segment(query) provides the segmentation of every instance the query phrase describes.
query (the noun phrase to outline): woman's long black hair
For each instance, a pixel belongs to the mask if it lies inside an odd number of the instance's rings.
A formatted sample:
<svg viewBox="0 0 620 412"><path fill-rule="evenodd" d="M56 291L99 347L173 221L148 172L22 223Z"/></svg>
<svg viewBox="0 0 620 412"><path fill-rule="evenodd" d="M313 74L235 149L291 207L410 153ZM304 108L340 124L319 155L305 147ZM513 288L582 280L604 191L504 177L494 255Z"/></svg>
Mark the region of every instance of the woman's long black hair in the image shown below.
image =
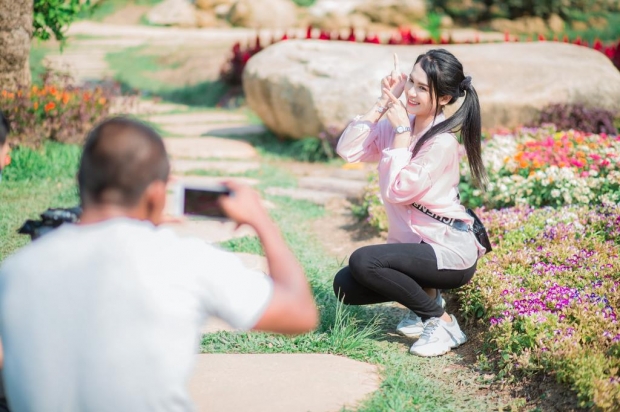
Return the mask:
<svg viewBox="0 0 620 412"><path fill-rule="evenodd" d="M439 98L443 96L452 96L447 105L455 103L459 97L465 96L463 103L459 109L448 119L430 128L417 142L413 150L413 157L417 154L425 143L433 137L445 132L461 132L462 141L465 147L471 173L475 184L482 189L486 186L487 176L481 157L481 118L479 100L476 92L471 83L471 77L464 75L463 67L453 54L444 49L433 49L418 57L416 61L427 75L429 84L431 99L435 101L436 106L435 117L440 111Z"/></svg>

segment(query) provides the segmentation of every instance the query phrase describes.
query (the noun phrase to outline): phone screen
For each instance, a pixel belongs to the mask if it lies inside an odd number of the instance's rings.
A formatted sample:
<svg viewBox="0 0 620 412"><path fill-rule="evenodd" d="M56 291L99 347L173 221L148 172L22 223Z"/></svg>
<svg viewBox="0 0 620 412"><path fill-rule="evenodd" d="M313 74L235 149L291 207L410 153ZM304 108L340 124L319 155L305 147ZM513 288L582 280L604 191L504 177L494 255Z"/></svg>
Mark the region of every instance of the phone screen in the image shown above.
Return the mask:
<svg viewBox="0 0 620 412"><path fill-rule="evenodd" d="M225 218L226 215L219 205L217 199L222 195L229 194L228 189L216 190L199 189L189 188L184 188L184 198L183 213L189 215L196 215L212 217Z"/></svg>

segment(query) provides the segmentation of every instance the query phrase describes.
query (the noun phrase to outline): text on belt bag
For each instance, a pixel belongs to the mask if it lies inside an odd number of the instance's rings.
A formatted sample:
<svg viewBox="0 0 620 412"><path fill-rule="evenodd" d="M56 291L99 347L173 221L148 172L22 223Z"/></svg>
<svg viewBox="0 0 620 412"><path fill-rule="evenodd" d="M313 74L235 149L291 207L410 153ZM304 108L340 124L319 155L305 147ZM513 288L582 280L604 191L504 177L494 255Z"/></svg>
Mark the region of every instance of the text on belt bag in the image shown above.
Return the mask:
<svg viewBox="0 0 620 412"><path fill-rule="evenodd" d="M492 247L486 230L480 219L478 217L471 209L466 209L466 213L474 219L473 225L471 226L464 222L463 220L443 217L434 213L426 207L416 203L412 203L413 207L419 210L426 215L431 217L449 226L461 231L472 231L480 244L486 249L486 253L492 252Z"/></svg>

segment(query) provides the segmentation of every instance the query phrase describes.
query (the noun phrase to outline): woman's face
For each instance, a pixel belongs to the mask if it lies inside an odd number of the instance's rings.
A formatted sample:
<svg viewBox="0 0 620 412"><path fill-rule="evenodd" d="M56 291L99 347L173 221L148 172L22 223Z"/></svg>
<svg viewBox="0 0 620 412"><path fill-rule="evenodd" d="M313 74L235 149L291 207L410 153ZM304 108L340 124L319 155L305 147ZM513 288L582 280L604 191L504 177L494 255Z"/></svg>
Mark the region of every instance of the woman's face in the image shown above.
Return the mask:
<svg viewBox="0 0 620 412"><path fill-rule="evenodd" d="M435 102L431 100L430 88L427 75L424 71L419 63L414 66L414 67L407 81L405 88L405 95L407 100L406 105L407 112L420 117L424 117L434 115L435 111Z"/></svg>

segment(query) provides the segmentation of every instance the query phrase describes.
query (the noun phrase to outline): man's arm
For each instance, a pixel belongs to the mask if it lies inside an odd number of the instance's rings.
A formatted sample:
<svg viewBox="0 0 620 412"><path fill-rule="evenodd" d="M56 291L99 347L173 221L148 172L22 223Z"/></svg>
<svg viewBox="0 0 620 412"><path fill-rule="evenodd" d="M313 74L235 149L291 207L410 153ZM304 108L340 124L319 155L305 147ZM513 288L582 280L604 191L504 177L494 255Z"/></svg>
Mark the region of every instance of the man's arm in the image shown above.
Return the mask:
<svg viewBox="0 0 620 412"><path fill-rule="evenodd" d="M277 226L271 219L262 205L258 194L249 187L233 183L228 183L235 195L228 197L221 197L221 204L228 216L240 224L248 224L256 230L265 252L269 267L270 275L273 281L273 292L272 297L265 311L253 329L280 333L293 334L307 332L315 328L318 322L318 314L311 291L303 270L301 266L285 242Z"/></svg>

